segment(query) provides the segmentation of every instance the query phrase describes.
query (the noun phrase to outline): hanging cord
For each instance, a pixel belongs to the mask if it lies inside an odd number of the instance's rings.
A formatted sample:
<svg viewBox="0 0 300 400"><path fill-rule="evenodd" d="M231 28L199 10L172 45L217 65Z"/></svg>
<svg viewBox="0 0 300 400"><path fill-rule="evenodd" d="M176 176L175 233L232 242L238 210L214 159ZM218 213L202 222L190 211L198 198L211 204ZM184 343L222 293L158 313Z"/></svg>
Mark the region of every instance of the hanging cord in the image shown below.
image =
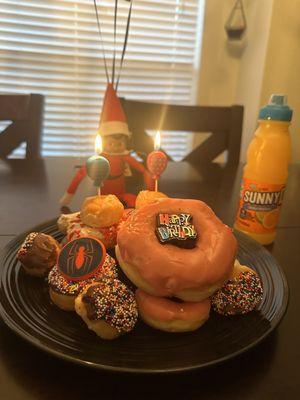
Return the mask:
<svg viewBox="0 0 300 400"><path fill-rule="evenodd" d="M123 47L120 64L118 77L117 80L116 87L116 91L117 91L121 74L122 69L125 55L126 50L127 46L128 37L131 17L132 8L133 0L131 0L130 5L128 16L126 29Z"/></svg>
<svg viewBox="0 0 300 400"><path fill-rule="evenodd" d="M228 18L226 25L227 26L230 28L234 15L235 11L239 9L241 10L242 17L244 25L246 26L246 18L244 9L243 2L242 0L236 0L235 4Z"/></svg>
<svg viewBox="0 0 300 400"><path fill-rule="evenodd" d="M114 85L115 71L116 53L116 38L117 22L117 18L118 4L118 0L115 0L114 20L114 47L113 60L112 77L112 85Z"/></svg>
<svg viewBox="0 0 300 400"><path fill-rule="evenodd" d="M98 13L97 5L96 0L92 0L94 1L94 7L95 9L97 22L99 35L100 37L102 51L103 55L105 70L107 81L109 84L110 82L107 65L106 59L104 46L102 34L101 28L100 21Z"/></svg>
<svg viewBox="0 0 300 400"><path fill-rule="evenodd" d="M244 25L245 26L247 25L246 20L245 12L244 9L243 0L240 0L240 6L242 14Z"/></svg>

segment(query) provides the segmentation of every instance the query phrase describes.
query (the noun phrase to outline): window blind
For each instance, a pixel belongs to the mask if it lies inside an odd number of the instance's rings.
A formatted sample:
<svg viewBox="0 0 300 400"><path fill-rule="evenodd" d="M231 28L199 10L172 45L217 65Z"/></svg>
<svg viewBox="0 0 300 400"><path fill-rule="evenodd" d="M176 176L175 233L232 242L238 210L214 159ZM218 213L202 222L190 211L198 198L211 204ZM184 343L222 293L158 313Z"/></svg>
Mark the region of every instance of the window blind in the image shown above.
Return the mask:
<svg viewBox="0 0 300 400"><path fill-rule="evenodd" d="M86 156L93 153L95 136L97 129L106 80L101 48L94 9L93 0L0 0L0 91L8 93L40 93L46 96L45 117L42 145L42 156ZM118 91L119 95L130 99L187 104L194 101L203 16L204 0L135 0L133 4L130 32L124 65ZM101 22L105 51L110 72L112 64L114 37L113 33L114 1L98 1L98 9ZM185 132L166 132L162 137L162 146L176 159L180 158L186 151L188 144ZM129 5L129 1L119 0L118 20L116 46L116 73L118 69L121 54Z"/></svg>

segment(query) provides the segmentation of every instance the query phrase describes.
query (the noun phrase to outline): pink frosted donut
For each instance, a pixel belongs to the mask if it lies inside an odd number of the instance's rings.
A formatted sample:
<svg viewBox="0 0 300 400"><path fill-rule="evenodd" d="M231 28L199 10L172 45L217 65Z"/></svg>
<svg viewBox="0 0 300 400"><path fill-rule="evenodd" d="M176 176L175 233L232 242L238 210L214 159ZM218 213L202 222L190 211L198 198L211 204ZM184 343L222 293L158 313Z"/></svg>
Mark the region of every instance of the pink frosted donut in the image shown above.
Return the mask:
<svg viewBox="0 0 300 400"><path fill-rule="evenodd" d="M139 314L143 321L152 327L161 330L169 332L186 332L196 330L209 318L210 306L210 300L206 299L200 302L181 302L179 303L166 298L152 296L141 290L137 289L135 294L138 307Z"/></svg>
<svg viewBox="0 0 300 400"><path fill-rule="evenodd" d="M185 301L200 301L210 296L228 279L232 271L237 248L237 243L231 229L222 223L205 203L198 200L176 199L171 198L167 199L159 199L156 203L144 206L132 213L127 221L123 223L118 233L116 251L117 258L122 269L131 281L138 287L150 294L163 297L177 297ZM155 235L156 220L158 213L176 214L185 213L192 214L193 222L198 234L195 249L183 249L170 244L161 244Z"/></svg>

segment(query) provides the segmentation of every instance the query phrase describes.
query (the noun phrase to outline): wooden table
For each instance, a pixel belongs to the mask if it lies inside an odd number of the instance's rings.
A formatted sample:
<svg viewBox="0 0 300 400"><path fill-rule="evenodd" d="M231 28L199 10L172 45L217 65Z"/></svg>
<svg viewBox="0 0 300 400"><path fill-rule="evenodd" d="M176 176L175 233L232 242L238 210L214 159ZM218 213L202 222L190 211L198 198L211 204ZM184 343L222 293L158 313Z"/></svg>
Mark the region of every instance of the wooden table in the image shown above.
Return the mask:
<svg viewBox="0 0 300 400"><path fill-rule="evenodd" d="M298 270L300 265L300 212L299 208L300 192L300 165L293 165L290 169L289 179L278 231L275 243L268 248L278 260L286 274L291 291L289 308L283 321L276 331L260 345L251 351L231 361L219 366L188 374L161 376L137 376L110 374L88 369L62 361L44 353L24 342L0 322L0 399L7 400L85 399L104 398L161 399L167 397L190 399L204 398L209 399L295 399L300 397L299 363L300 359L299 343L300 331L299 317L300 297L300 274ZM58 159L54 158L33 164L15 159L10 165L0 164L0 248L13 237L37 224L56 217L59 213L58 201L74 173L74 166L82 164L84 160L76 159ZM206 201L227 224L232 224L234 219L241 176L241 167L224 168L217 165L195 169L183 163L170 164L160 184L160 189L171 196L198 198ZM95 190L87 179L81 186L72 205L74 211L78 208L85 195ZM133 181L132 185L137 189L137 181Z"/></svg>

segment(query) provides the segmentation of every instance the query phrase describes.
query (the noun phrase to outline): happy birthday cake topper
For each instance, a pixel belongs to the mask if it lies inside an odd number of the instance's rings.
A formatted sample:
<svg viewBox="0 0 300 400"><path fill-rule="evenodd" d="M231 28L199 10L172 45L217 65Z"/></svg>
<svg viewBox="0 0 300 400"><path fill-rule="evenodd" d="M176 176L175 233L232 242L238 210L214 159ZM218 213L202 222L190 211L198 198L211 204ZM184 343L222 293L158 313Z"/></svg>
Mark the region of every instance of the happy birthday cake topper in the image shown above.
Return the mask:
<svg viewBox="0 0 300 400"><path fill-rule="evenodd" d="M95 238L91 237L83 237L81 238L75 239L67 243L62 249L58 257L58 268L65 279L72 281L79 281L87 279L95 275L104 263L106 255L106 250L102 242Z"/></svg>
<svg viewBox="0 0 300 400"><path fill-rule="evenodd" d="M189 214L182 213L180 214L157 214L157 220L156 235L161 244L172 244L178 247L187 248L194 248L197 237L197 232L194 225L192 223L192 216Z"/></svg>

